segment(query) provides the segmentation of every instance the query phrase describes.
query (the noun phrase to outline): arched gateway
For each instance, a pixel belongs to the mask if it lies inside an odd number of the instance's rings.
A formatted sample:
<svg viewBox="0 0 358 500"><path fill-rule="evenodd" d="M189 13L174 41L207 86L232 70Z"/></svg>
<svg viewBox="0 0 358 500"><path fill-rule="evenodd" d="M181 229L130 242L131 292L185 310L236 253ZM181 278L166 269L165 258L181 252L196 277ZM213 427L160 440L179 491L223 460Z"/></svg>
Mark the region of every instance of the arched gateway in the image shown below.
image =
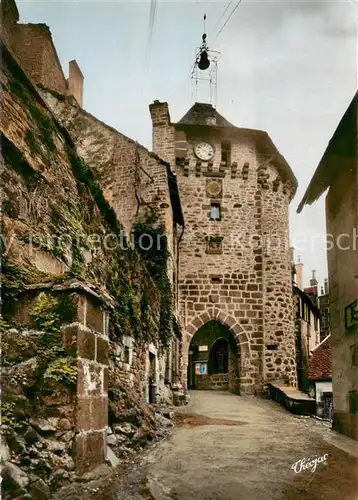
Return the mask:
<svg viewBox="0 0 358 500"><path fill-rule="evenodd" d="M241 326L231 316L213 308L210 313L206 312L194 319L186 328L186 340L183 352L185 366L183 375L186 380L188 389L227 390L237 393L247 393L246 378L244 384L241 383L247 373L250 357L250 346L248 336Z"/></svg>

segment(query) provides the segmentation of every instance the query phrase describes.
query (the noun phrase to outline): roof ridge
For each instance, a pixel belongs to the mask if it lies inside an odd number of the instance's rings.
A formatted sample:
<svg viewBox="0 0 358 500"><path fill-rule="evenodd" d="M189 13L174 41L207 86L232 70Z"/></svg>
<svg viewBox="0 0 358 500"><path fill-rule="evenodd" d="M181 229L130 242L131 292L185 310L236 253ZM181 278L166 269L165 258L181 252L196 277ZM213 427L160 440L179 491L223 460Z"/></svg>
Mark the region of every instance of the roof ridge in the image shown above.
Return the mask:
<svg viewBox="0 0 358 500"><path fill-rule="evenodd" d="M311 353L315 352L320 346L322 346L323 343L327 341L326 340L330 339L331 335L332 334L328 334L318 345L311 350Z"/></svg>

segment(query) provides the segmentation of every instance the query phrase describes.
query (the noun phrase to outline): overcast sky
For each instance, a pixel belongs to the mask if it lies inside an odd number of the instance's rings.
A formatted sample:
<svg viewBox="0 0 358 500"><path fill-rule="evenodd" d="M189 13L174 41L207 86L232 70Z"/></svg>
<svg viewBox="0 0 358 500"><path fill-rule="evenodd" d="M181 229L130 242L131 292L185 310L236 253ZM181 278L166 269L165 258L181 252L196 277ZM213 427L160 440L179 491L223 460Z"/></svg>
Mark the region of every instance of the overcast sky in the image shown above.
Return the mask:
<svg viewBox="0 0 358 500"><path fill-rule="evenodd" d="M357 0L315 1L263 1L243 0L219 36L214 38L237 1L233 1L221 23L212 31L229 2L186 1L176 2L158 0L152 40L148 48L148 33L150 2L131 1L93 2L38 2L18 1L21 22L46 23L50 27L66 77L68 73L68 61L75 58L85 76L84 108L96 116L149 148L151 144L151 124L148 106L154 99L169 102L172 121L178 121L192 105L190 71L203 30L203 13L207 14L208 47L222 52L218 73L218 111L236 126L266 130L279 150L284 155L298 179L299 189L292 203L290 215L291 241L304 264L304 276L306 286L313 268L317 270L317 278L321 284L327 275L324 241L325 230L324 197L297 216L296 209L334 131L357 89Z"/></svg>

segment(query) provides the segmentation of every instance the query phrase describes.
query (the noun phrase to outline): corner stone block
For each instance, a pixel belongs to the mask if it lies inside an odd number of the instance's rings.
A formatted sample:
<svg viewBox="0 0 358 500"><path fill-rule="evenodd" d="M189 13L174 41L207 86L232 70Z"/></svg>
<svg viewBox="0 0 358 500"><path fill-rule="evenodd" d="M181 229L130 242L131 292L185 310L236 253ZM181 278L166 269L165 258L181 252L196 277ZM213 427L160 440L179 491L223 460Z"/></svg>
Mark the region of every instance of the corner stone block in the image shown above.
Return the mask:
<svg viewBox="0 0 358 500"><path fill-rule="evenodd" d="M96 467L104 462L106 457L106 437L105 430L101 432L87 432L78 434L75 438L75 456L76 470L78 474L83 474L92 470Z"/></svg>
<svg viewBox="0 0 358 500"><path fill-rule="evenodd" d="M94 333L83 328L78 324L76 325L69 325L61 328L62 340L64 346L68 353L74 356L78 356L80 358L91 360L95 360L95 337L96 337Z"/></svg>
<svg viewBox="0 0 358 500"><path fill-rule="evenodd" d="M94 363L90 363L79 360L77 364L78 368L77 397L90 396L100 396L104 395L103 387L104 383L104 369Z"/></svg>
<svg viewBox="0 0 358 500"><path fill-rule="evenodd" d="M95 397L90 396L86 397L78 397L77 400L76 428L77 432L105 429L108 424L108 398L103 396Z"/></svg>
<svg viewBox="0 0 358 500"><path fill-rule="evenodd" d="M101 337L97 335L97 352L96 359L97 363L108 365L109 361L109 343L108 339Z"/></svg>
<svg viewBox="0 0 358 500"><path fill-rule="evenodd" d="M102 307L99 302L87 298L86 319L86 326L90 329L102 334L105 334L106 316L106 311Z"/></svg>

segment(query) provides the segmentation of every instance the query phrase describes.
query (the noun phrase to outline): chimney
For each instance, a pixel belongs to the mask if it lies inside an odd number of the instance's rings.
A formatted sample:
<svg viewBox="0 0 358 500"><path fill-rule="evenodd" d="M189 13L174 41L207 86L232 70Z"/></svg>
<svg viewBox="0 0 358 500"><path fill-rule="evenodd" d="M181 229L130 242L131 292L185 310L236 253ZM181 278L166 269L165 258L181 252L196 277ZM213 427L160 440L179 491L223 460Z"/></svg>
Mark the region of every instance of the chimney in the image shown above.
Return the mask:
<svg viewBox="0 0 358 500"><path fill-rule="evenodd" d="M171 123L168 103L156 100L149 106L152 122L152 151L160 157L174 168L175 164L175 127Z"/></svg>
<svg viewBox="0 0 358 500"><path fill-rule="evenodd" d="M312 287L316 287L318 284L318 282L315 277L316 270L312 270L312 277L310 281L310 286Z"/></svg>
<svg viewBox="0 0 358 500"><path fill-rule="evenodd" d="M68 93L74 97L79 105L82 107L83 101L83 85L84 77L76 61L74 60L69 62L69 77L67 81L68 85Z"/></svg>
<svg viewBox="0 0 358 500"><path fill-rule="evenodd" d="M295 264L296 276L296 281L298 288L302 289L303 268L303 264L300 262L300 258L297 259L299 260L297 264Z"/></svg>
<svg viewBox="0 0 358 500"><path fill-rule="evenodd" d="M294 264L294 247L290 247L289 252L290 250L290 256L291 264Z"/></svg>
<svg viewBox="0 0 358 500"><path fill-rule="evenodd" d="M164 126L170 124L170 120L169 107L167 102L160 102L159 100L155 100L149 107L151 115L153 127Z"/></svg>

